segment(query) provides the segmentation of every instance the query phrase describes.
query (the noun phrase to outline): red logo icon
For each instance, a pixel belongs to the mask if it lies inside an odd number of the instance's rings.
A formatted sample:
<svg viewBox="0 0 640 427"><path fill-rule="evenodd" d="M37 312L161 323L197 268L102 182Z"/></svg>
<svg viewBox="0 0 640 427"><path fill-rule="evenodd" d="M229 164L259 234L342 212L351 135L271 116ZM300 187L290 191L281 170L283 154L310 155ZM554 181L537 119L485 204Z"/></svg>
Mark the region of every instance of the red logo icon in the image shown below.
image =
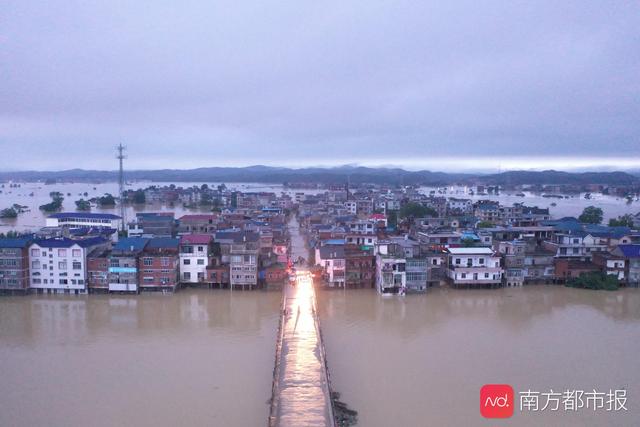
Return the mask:
<svg viewBox="0 0 640 427"><path fill-rule="evenodd" d="M485 384L480 391L480 412L483 417L488 418L508 418L512 416L514 411L514 390L510 385L502 384Z"/></svg>

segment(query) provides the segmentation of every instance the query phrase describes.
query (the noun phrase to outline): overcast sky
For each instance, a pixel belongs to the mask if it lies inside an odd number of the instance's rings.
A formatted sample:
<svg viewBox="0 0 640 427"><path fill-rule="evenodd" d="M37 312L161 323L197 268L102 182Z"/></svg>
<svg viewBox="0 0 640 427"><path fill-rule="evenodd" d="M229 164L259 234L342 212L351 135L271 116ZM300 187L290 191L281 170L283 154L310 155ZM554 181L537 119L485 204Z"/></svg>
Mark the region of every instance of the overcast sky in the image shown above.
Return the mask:
<svg viewBox="0 0 640 427"><path fill-rule="evenodd" d="M6 0L0 3L0 127L1 169L116 168L114 146L121 141L128 146L127 168L176 168L258 164L294 166L346 164L387 165L435 169L582 167L640 167L640 2L636 1L378 1L374 0L298 1L140 1Z"/></svg>

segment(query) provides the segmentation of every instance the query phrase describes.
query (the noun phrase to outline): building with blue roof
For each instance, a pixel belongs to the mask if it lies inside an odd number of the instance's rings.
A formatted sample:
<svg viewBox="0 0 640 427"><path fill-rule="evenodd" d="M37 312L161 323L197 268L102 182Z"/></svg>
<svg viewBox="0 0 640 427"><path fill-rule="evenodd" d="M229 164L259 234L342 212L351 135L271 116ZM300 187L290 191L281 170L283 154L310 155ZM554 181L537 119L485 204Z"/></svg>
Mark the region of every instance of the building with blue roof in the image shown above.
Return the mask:
<svg viewBox="0 0 640 427"><path fill-rule="evenodd" d="M640 244L620 244L612 251L613 255L619 256L625 260L625 275L627 279L627 286L634 287L640 286Z"/></svg>

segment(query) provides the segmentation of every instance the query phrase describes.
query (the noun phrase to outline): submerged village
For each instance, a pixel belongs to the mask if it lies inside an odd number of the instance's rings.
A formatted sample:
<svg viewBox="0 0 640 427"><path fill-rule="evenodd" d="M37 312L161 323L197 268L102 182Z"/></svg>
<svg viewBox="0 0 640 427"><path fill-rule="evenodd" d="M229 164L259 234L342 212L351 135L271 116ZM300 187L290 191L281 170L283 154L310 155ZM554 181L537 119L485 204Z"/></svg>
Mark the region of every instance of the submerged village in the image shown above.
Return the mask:
<svg viewBox="0 0 640 427"><path fill-rule="evenodd" d="M288 193L235 191L223 185L194 187L158 186L122 192L123 204L156 201L210 206L210 212L177 216L171 212L142 212L127 220L120 215L82 210L50 213L41 229L27 233L12 232L0 240L0 291L5 294L48 293L72 294L155 291L174 292L183 287L242 289L280 288L295 277L296 266L309 267L315 285L330 288L373 288L385 296L427 292L430 287L481 288L515 287L532 284L558 284L597 289L616 289L620 286L638 287L640 275L640 214L624 216L602 226L602 210L590 206L578 217L552 218L548 209L516 203L507 206L495 201L422 194L415 186L356 185L328 186L311 194L304 192ZM299 225L308 249L308 257L292 256L288 227L294 222Z"/></svg>

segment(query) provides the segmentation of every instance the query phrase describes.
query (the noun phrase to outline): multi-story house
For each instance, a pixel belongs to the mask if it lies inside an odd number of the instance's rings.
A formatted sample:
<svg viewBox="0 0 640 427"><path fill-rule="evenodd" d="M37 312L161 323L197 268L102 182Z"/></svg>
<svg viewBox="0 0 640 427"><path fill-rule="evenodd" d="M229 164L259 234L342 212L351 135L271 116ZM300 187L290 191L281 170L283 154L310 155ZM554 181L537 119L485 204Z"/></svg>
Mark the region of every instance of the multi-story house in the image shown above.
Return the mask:
<svg viewBox="0 0 640 427"><path fill-rule="evenodd" d="M139 271L139 278L140 290L145 291L175 291L179 283L178 277L179 267L179 239L169 238L153 238L148 241L140 256L142 260Z"/></svg>
<svg viewBox="0 0 640 427"><path fill-rule="evenodd" d="M184 284L207 284L207 268L213 255L212 250L213 236L208 234L188 234L182 236L180 240L180 281Z"/></svg>
<svg viewBox="0 0 640 427"><path fill-rule="evenodd" d="M473 203L471 199L466 199L450 197L447 201L447 210L449 215L464 215L469 214L473 212Z"/></svg>
<svg viewBox="0 0 640 427"><path fill-rule="evenodd" d="M212 234L216 231L219 218L218 215L210 214L192 214L188 215L184 215L178 219L178 235L197 233L203 233Z"/></svg>
<svg viewBox="0 0 640 427"><path fill-rule="evenodd" d="M173 212L161 212L159 213L137 213L135 220L128 224L128 237L142 237L151 238L155 237L160 238L171 238L175 236L177 228Z"/></svg>
<svg viewBox="0 0 640 427"><path fill-rule="evenodd" d="M95 237L87 239L75 240L64 238L37 239L29 246L30 278L30 287L38 292L83 294L87 292L87 281L88 277L86 261L87 255L97 248L103 247L107 248L110 242L102 237Z"/></svg>
<svg viewBox="0 0 640 427"><path fill-rule="evenodd" d="M109 288L108 283L108 277L109 259L110 249L99 247L91 251L87 256L87 289L89 293L107 293Z"/></svg>
<svg viewBox="0 0 640 427"><path fill-rule="evenodd" d="M586 261L591 260L593 252L605 252L609 249L606 239L592 236L592 235L583 231L573 231L565 233L557 233L548 241L544 243L546 249L555 252L555 256L559 258L571 258Z"/></svg>
<svg viewBox="0 0 640 427"><path fill-rule="evenodd" d="M425 292L428 285L428 262L426 257L414 257L410 258L406 258L406 288L407 292Z"/></svg>
<svg viewBox="0 0 640 427"><path fill-rule="evenodd" d="M475 217L477 217L480 222L488 222L496 224L501 222L502 214L500 210L500 206L498 202L491 201L487 200L481 200L475 203L474 213Z"/></svg>
<svg viewBox="0 0 640 427"><path fill-rule="evenodd" d="M453 245L457 245L461 243L461 233L451 230L434 230L436 231L424 232L418 232L417 236L420 242L428 245L434 248L445 248Z"/></svg>
<svg viewBox="0 0 640 427"><path fill-rule="evenodd" d="M108 290L111 292L140 292L140 282L141 256L150 239L142 238L126 238L120 240L114 247L110 254L109 260L108 277Z"/></svg>
<svg viewBox="0 0 640 427"><path fill-rule="evenodd" d="M617 255L607 252L598 252L593 254L592 261L604 274L615 276L619 282L627 283L625 263L626 265L624 256Z"/></svg>
<svg viewBox="0 0 640 427"><path fill-rule="evenodd" d="M236 287L247 288L251 289L257 286L258 272L258 249L255 249L245 243L234 243L230 250L230 260L229 264L230 270L230 285L232 288Z"/></svg>
<svg viewBox="0 0 640 427"><path fill-rule="evenodd" d="M376 256L376 288L380 294L394 294L403 295L407 292L406 259L402 256L398 256L391 254L385 253L384 244L377 247L378 252Z"/></svg>
<svg viewBox="0 0 640 427"><path fill-rule="evenodd" d="M345 267L345 286L349 288L357 288L361 287L368 288L373 288L375 285L375 275L376 271L375 262L375 257L373 254L373 248L369 248L355 245L344 245Z"/></svg>
<svg viewBox="0 0 640 427"><path fill-rule="evenodd" d="M452 286L457 287L500 287L502 283L503 273L504 271L500 264L500 257L495 255L494 251L490 248L484 247L447 247L448 257L448 278Z"/></svg>
<svg viewBox="0 0 640 427"><path fill-rule="evenodd" d="M316 249L315 263L323 268L323 279L326 286L331 287L344 287L346 279L346 268L345 249L343 245L324 245Z"/></svg>
<svg viewBox="0 0 640 427"><path fill-rule="evenodd" d="M29 238L7 238L5 239L0 239L0 293L27 293L29 289L29 255L28 248L31 242Z"/></svg>
<svg viewBox="0 0 640 427"><path fill-rule="evenodd" d="M619 245L611 252L615 255L621 257L625 260L625 273L627 280L627 286L634 287L638 287L640 284L640 244L626 244L624 245Z"/></svg>

